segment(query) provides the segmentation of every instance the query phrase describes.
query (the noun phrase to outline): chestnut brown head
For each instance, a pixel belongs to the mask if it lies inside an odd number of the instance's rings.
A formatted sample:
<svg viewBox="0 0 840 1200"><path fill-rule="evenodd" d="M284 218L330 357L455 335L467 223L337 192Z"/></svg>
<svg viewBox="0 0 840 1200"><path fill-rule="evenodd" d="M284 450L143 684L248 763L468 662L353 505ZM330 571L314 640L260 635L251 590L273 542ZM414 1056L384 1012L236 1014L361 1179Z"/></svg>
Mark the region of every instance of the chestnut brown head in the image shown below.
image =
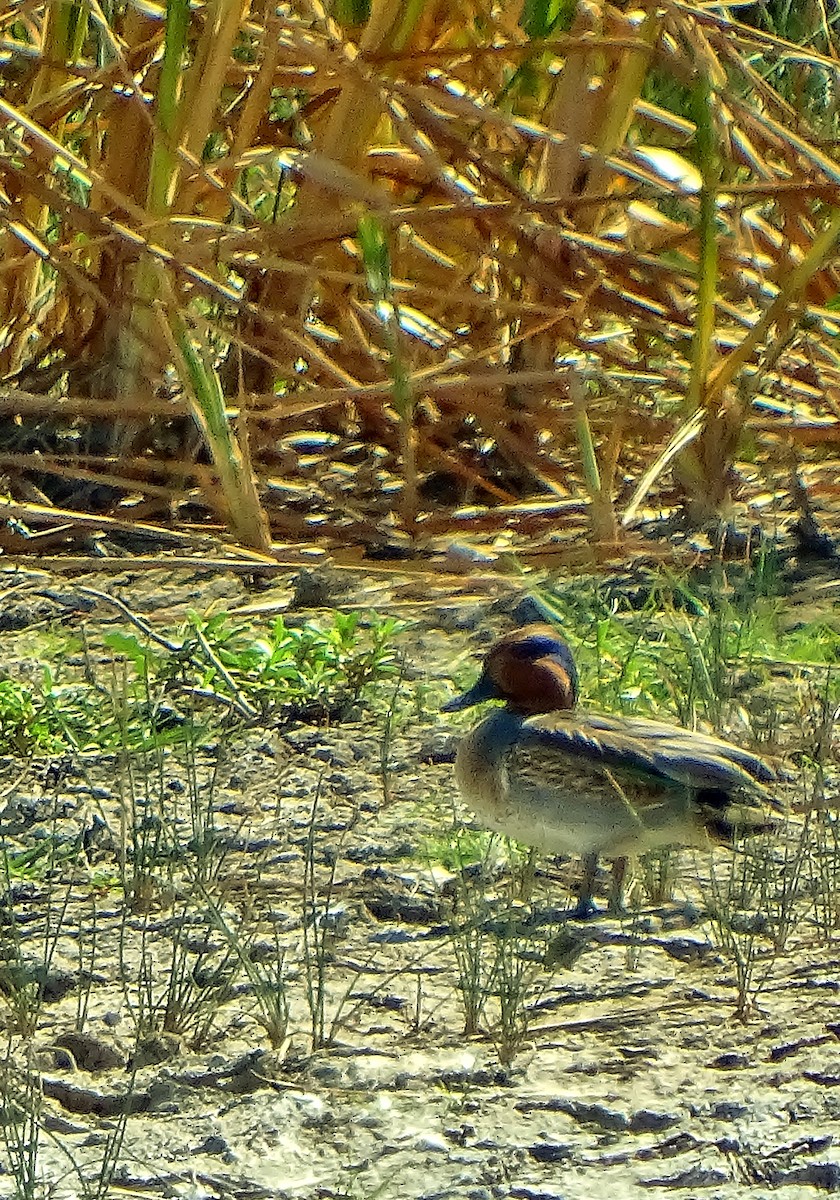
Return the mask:
<svg viewBox="0 0 840 1200"><path fill-rule="evenodd" d="M490 699L504 699L512 710L530 715L574 708L577 698L578 674L570 649L550 625L532 624L506 635L493 644L485 658L481 675L471 689L443 705L443 711L457 711Z"/></svg>

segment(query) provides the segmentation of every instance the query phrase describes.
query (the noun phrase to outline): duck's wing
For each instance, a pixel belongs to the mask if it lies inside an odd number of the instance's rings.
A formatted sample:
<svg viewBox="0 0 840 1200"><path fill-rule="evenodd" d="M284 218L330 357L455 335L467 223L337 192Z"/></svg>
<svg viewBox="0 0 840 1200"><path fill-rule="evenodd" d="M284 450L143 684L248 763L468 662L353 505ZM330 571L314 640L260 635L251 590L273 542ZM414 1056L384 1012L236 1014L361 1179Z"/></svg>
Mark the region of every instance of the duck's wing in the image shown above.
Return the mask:
<svg viewBox="0 0 840 1200"><path fill-rule="evenodd" d="M594 730L603 731L604 735L614 734L624 738L636 739L652 747L666 748L668 753L714 757L739 767L757 782L767 784L779 781L779 774L766 760L729 742L710 734L690 731L679 726L638 717L620 717L606 714L578 712L580 719Z"/></svg>
<svg viewBox="0 0 840 1200"><path fill-rule="evenodd" d="M734 790L763 793L762 784L773 782L777 776L770 766L758 757L715 737L690 732L679 727L640 718L624 718L592 713L567 714L558 712L530 718L522 724L519 741L534 754L555 754L587 761L612 771L638 775L697 790L711 789L729 793Z"/></svg>

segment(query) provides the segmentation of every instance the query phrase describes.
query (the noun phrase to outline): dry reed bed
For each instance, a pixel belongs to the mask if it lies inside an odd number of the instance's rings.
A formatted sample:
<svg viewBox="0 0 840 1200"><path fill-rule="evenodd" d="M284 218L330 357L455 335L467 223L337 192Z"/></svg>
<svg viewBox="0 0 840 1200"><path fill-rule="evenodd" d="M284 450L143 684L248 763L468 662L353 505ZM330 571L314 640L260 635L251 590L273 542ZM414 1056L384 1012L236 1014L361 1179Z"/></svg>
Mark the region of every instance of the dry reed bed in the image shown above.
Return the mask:
<svg viewBox="0 0 840 1200"><path fill-rule="evenodd" d="M724 513L734 490L778 515L793 471L819 500L833 497L839 389L837 290L836 43L817 17L794 44L697 5L670 2L628 10L581 0L563 26L542 6L398 4L374 0L367 15L305 2L260 8L217 0L103 12L97 6L13 4L1 15L0 166L1 467L23 524L48 527L57 543L79 537L76 513L92 511L114 520L206 529L228 524L237 540L267 552L273 539L344 545L471 533L479 541L537 526L613 541L647 504L686 505L697 520ZM4 547L26 550L32 539L12 530Z"/></svg>

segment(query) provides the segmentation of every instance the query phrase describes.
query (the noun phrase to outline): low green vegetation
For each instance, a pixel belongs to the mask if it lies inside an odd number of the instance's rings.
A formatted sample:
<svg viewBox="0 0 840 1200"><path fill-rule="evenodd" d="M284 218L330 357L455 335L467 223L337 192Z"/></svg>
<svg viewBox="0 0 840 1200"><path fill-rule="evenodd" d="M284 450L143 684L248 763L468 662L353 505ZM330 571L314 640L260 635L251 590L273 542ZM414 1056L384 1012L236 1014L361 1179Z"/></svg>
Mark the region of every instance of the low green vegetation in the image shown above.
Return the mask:
<svg viewBox="0 0 840 1200"><path fill-rule="evenodd" d="M381 685L399 677L401 667L394 639L405 626L400 621L371 615L335 613L324 627L309 621L293 627L278 616L264 632L222 613L206 618L194 613L170 638L130 629L105 634L105 664L94 665L93 656L66 653L43 663L39 681L0 680L0 753L56 753L69 748L77 750L139 748L151 736L156 744L181 740L187 723L209 728L232 716L253 721L301 718L318 721L339 718Z"/></svg>
<svg viewBox="0 0 840 1200"><path fill-rule="evenodd" d="M41 751L49 752L58 748L59 740L49 720L45 705L41 701L38 691L25 683L11 679L2 679L0 683L0 753L24 754Z"/></svg>

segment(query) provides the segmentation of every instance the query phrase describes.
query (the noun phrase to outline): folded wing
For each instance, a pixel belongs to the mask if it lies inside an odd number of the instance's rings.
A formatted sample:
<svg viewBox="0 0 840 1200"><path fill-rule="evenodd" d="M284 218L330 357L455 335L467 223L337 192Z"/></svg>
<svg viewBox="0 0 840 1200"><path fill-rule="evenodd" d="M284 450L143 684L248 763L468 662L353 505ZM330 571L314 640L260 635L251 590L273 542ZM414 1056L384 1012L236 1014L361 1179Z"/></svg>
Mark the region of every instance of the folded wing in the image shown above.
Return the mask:
<svg viewBox="0 0 840 1200"><path fill-rule="evenodd" d="M680 787L695 791L717 790L728 793L733 791L759 793L765 802L779 809L784 807L764 791L763 785L776 781L776 773L764 760L721 739L642 718L622 718L578 711L574 714L552 713L531 718L522 725L518 746L530 760L540 759L542 772L552 768L560 772L571 759L579 765L584 761L608 770L620 778L626 774L636 778L643 777L664 787Z"/></svg>

